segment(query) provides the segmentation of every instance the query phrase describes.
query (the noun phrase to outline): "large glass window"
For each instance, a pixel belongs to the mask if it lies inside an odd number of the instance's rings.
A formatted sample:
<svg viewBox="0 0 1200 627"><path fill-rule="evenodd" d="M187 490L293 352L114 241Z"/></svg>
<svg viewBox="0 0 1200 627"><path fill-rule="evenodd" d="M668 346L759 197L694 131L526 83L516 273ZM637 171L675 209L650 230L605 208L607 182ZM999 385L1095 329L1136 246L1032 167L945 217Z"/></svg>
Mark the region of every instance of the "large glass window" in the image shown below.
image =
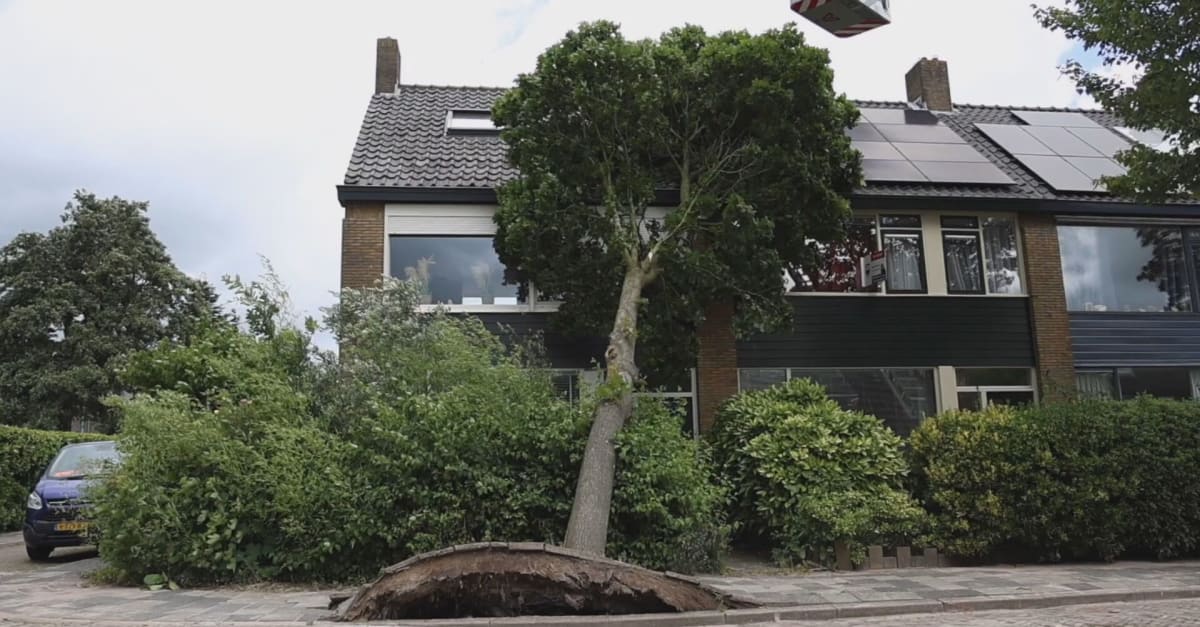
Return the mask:
<svg viewBox="0 0 1200 627"><path fill-rule="evenodd" d="M517 280L500 262L490 236L423 236L391 235L390 240L390 270L393 277L417 281L423 288L423 304L496 305L516 305L524 301Z"/></svg>
<svg viewBox="0 0 1200 627"><path fill-rule="evenodd" d="M926 292L922 233L920 216L908 216L882 215L879 218L882 247L885 255L887 292L892 293L922 293Z"/></svg>
<svg viewBox="0 0 1200 627"><path fill-rule="evenodd" d="M1076 372L1076 381L1078 390L1081 396L1089 398L1107 398L1127 400L1142 394L1165 398L1184 399L1200 398L1200 369L1169 367L1141 367L1137 368L1117 368L1081 370Z"/></svg>
<svg viewBox="0 0 1200 627"><path fill-rule="evenodd" d="M876 416L899 435L906 436L926 417L933 415L937 412L933 369L784 369L768 368L764 369L742 369L738 372L741 390L759 389L781 381L779 374L785 374L788 379L807 378L825 387L829 396L844 408Z"/></svg>
<svg viewBox="0 0 1200 627"><path fill-rule="evenodd" d="M1069 311L1119 311L1126 312L1191 311L1191 287L1182 230L1176 227L1063 225L1058 228L1065 290Z"/></svg>
<svg viewBox="0 0 1200 627"><path fill-rule="evenodd" d="M991 405L1024 405L1033 403L1035 399L1031 370L1023 368L955 368L959 409L978 410Z"/></svg>
<svg viewBox="0 0 1200 627"><path fill-rule="evenodd" d="M853 218L846 226L846 240L834 243L811 242L811 259L800 267L789 271L795 284L791 291L798 292L826 292L837 293L867 291L875 291L874 288L860 288L860 260L878 249L878 236L874 216Z"/></svg>

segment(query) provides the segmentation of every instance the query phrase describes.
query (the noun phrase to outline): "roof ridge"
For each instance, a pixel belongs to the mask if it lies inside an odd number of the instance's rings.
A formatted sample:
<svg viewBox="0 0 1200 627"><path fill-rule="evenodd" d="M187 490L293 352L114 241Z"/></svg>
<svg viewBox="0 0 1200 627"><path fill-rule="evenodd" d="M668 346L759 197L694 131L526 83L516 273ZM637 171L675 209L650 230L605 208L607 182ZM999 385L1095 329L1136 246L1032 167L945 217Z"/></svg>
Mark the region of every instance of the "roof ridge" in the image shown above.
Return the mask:
<svg viewBox="0 0 1200 627"><path fill-rule="evenodd" d="M434 84L410 83L403 83L398 85L398 89L446 89L466 91L473 90L507 91L513 87L473 85L456 85Z"/></svg>
<svg viewBox="0 0 1200 627"><path fill-rule="evenodd" d="M978 109L988 109L1014 111L1034 111L1057 112L1092 113L1103 114L1110 114L1112 113L1101 108L1056 107L1054 106L1033 106L990 104L958 103L954 103L954 107L968 107Z"/></svg>

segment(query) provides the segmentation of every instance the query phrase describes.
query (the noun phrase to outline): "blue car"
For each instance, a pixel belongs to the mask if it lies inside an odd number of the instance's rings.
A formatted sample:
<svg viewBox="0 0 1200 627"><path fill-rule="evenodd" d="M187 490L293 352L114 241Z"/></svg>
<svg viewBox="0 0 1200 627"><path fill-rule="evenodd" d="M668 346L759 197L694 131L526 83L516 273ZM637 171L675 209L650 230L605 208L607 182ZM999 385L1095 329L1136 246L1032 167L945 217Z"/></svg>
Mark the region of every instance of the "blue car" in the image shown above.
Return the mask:
<svg viewBox="0 0 1200 627"><path fill-rule="evenodd" d="M62 448L47 468L28 497L25 522L23 531L27 554L32 561L46 560L55 548L79 546L87 542L89 503L84 492L92 479L120 461L115 442L103 441L67 445Z"/></svg>

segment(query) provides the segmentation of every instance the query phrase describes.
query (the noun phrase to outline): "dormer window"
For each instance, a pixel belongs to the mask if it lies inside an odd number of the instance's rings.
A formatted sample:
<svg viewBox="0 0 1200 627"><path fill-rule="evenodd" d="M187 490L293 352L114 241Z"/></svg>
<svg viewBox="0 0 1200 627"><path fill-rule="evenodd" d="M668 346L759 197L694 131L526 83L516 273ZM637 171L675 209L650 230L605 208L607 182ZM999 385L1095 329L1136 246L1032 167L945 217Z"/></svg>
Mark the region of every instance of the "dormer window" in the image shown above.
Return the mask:
<svg viewBox="0 0 1200 627"><path fill-rule="evenodd" d="M499 129L492 120L490 110L450 110L447 114L446 134L483 135L491 135L498 134Z"/></svg>

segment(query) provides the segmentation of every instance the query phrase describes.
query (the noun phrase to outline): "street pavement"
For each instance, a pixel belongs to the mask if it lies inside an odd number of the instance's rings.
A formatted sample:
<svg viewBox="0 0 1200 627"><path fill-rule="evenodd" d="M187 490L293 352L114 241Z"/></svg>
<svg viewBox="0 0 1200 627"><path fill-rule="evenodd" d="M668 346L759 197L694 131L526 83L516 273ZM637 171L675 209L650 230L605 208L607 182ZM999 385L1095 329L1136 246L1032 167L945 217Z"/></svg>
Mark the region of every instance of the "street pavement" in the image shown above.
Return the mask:
<svg viewBox="0 0 1200 627"><path fill-rule="evenodd" d="M1200 626L1200 600L1188 600L1078 605L1030 610L1014 610L861 618L827 621L821 625L838 626L941 627L1170 627ZM757 627L811 627L811 622L758 623Z"/></svg>
<svg viewBox="0 0 1200 627"><path fill-rule="evenodd" d="M1072 565L914 569L840 573L825 572L701 578L704 582L731 594L749 598L763 605L763 609L738 612L613 618L613 625L675 627L703 622L709 624L857 617L832 624L897 625L1200 625L1200 579L1200 561ZM10 535L0 535L0 627L22 624L179 625L214 624L304 625L322 622L333 616L326 606L332 590L275 586L151 591L89 584L81 575L102 566L94 551L82 549L59 552L47 563L33 564L26 559L22 545ZM530 617L507 623L583 625L603 618L539 619ZM1115 605L1077 605L1130 601ZM487 624L487 619L476 619L469 624Z"/></svg>

